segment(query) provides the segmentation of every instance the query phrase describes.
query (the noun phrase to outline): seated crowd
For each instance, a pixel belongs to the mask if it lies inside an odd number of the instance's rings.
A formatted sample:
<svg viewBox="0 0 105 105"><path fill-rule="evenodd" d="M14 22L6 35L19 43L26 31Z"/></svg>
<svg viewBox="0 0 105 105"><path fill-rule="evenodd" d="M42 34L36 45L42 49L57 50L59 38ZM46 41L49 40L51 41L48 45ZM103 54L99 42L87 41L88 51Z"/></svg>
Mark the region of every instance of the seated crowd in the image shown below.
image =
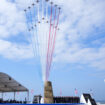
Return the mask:
<svg viewBox="0 0 105 105"><path fill-rule="evenodd" d="M12 100L6 100L0 99L0 103L25 103L23 104L28 103L26 101L22 101Z"/></svg>

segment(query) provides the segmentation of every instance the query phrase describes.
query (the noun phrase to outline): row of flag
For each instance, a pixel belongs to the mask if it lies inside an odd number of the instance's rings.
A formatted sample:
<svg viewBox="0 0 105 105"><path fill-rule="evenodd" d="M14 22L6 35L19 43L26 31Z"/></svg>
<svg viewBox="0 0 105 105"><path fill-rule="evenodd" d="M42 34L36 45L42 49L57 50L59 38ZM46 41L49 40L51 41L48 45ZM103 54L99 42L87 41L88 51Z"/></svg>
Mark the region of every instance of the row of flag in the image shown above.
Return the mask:
<svg viewBox="0 0 105 105"><path fill-rule="evenodd" d="M74 92L77 97L78 95L78 91L75 87ZM93 95L93 92L91 88L90 90L89 90L91 95ZM62 90L60 90L60 96L62 96Z"/></svg>
<svg viewBox="0 0 105 105"><path fill-rule="evenodd" d="M75 92L75 95L78 95L78 90L76 88L74 92ZM30 92L32 94L34 94L34 89L31 89ZM62 90L60 90L60 96L62 96ZM17 92L17 95L19 95L19 92Z"/></svg>
<svg viewBox="0 0 105 105"><path fill-rule="evenodd" d="M31 89L30 92L32 94L34 94L34 89ZM17 95L19 95L19 92L17 92Z"/></svg>
<svg viewBox="0 0 105 105"><path fill-rule="evenodd" d="M75 87L74 92L76 96L78 95L78 91ZM31 89L30 91L30 95L31 93L32 95L35 93L34 89ZM60 88L60 96L64 96L62 94L62 90ZM93 92L91 88L90 90L90 94L93 95ZM20 92L16 92L18 96L20 93Z"/></svg>
<svg viewBox="0 0 105 105"><path fill-rule="evenodd" d="M78 96L78 91L75 87L75 92L74 90L76 96L77 94ZM60 96L62 96L62 90L60 90Z"/></svg>

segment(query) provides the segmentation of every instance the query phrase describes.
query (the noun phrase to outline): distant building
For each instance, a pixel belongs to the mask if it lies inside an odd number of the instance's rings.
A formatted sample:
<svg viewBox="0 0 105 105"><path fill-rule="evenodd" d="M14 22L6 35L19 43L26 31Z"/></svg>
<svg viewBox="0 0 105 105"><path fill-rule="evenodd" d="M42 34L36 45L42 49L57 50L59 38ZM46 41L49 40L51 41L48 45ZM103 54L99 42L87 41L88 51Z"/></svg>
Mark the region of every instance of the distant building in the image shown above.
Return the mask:
<svg viewBox="0 0 105 105"><path fill-rule="evenodd" d="M39 104L41 100L42 96L40 95L35 95L33 99L33 103L38 103Z"/></svg>

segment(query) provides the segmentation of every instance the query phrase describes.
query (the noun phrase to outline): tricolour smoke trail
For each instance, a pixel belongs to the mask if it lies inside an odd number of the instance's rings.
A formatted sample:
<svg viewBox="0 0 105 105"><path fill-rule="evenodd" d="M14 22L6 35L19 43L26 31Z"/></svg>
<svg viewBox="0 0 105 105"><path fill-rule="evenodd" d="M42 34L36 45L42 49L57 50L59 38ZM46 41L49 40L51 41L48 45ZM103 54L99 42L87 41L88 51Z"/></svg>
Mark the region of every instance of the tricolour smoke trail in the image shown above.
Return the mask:
<svg viewBox="0 0 105 105"><path fill-rule="evenodd" d="M27 20L27 24L28 30L30 33L31 38L30 38L32 45L33 52L35 59L37 55L36 54L37 49L35 49L36 44L37 45L35 41L32 40L35 38L34 34L33 30L34 31L32 28L32 25L34 28L33 24L34 24L32 20L31 10L30 12L27 8L27 11L25 8L24 12L25 11L26 18ZM38 70L39 77L42 77L42 73ZM37 29L36 27L35 32ZM37 38L37 37L36 36L36 38Z"/></svg>
<svg viewBox="0 0 105 105"><path fill-rule="evenodd" d="M37 37L38 35L38 40L39 50L39 54L41 66L42 70L42 75L43 73L43 62L42 57L43 59L42 50L42 40L41 36L42 38L41 34L42 36L41 31L42 26L41 23L40 8L40 5L38 1L37 4L37 9L38 7L37 14L38 19L37 24L37 26L38 30L37 28L38 33Z"/></svg>
<svg viewBox="0 0 105 105"><path fill-rule="evenodd" d="M41 54L41 60L42 70L43 74L46 74L45 73L45 65L46 65L45 61L46 55L45 57L46 52L45 54L45 47L44 49L45 45L45 37L46 39L45 35L45 31L44 26L45 28L44 19L44 9L43 0L42 0L41 5L41 11L42 9L41 17L41 21L40 34L40 39L41 43L40 41L41 46L41 50L40 48ZM45 80L45 75L44 75L43 76L43 80Z"/></svg>
<svg viewBox="0 0 105 105"><path fill-rule="evenodd" d="M46 68L46 80L48 80L48 70L49 58L49 49L50 45L49 47L50 43L50 39L51 35L50 37L51 33L51 31L52 25L51 27L52 21L52 2L51 4L51 11L50 22L49 35L48 44L47 55Z"/></svg>
<svg viewBox="0 0 105 105"><path fill-rule="evenodd" d="M54 41L52 51L51 57L51 61L52 63L52 57L54 52L55 46L56 37L56 33L58 28L59 21L60 11L60 7L59 9L58 18L57 19L57 23L55 28ZM50 65L49 69L50 71L51 66L51 63ZM49 78L49 74L50 72L49 70L48 76Z"/></svg>
<svg viewBox="0 0 105 105"><path fill-rule="evenodd" d="M57 5L55 5L54 18L53 27L52 31L51 36L50 48L50 52L49 56L50 54L49 59L49 63L48 68L50 71L50 66L52 62L51 63L52 59L51 61L52 57L52 51L54 40L54 34L55 28L55 24L56 20L55 22L56 18L56 11Z"/></svg>
<svg viewBox="0 0 105 105"><path fill-rule="evenodd" d="M34 57L35 57L35 50L33 42L32 34L32 30L29 24L31 23L29 23L30 21L30 17L28 17L27 12L27 10L23 10L25 11L26 19L27 17L27 22L28 30L30 33L31 38L30 38L32 45Z"/></svg>
<svg viewBox="0 0 105 105"><path fill-rule="evenodd" d="M46 29L46 34L45 32L46 36L46 56L45 63L46 61L45 74L46 75L45 78L46 76L45 81L47 77L47 70L46 72L47 68L46 69L47 65L47 60L46 62L47 58L47 54L48 44L48 38L49 40L48 36L49 30L49 26L48 13L48 1L50 0L46 0L46 12L45 17L46 21L45 19Z"/></svg>
<svg viewBox="0 0 105 105"><path fill-rule="evenodd" d="M35 33L34 29L33 20L32 16L33 18L31 11L32 6L31 8L29 5L28 9L30 16L31 28L31 32L34 34L31 34L32 40L33 43L35 56L37 56L37 48L35 43L36 43ZM36 29L35 28L35 30L36 30Z"/></svg>
<svg viewBox="0 0 105 105"><path fill-rule="evenodd" d="M55 47L56 33L58 27L60 11L60 8L58 13L57 11L57 6L55 6L53 2L49 2L49 0L37 0L35 1L33 0L33 4L32 2L30 7L29 5L30 8L28 8L28 14L29 18L27 18L29 23L28 27L31 32L32 41L33 49L35 55L33 56L39 56L41 66L43 75L43 80L48 80L52 62L54 50ZM37 55L36 53L37 51Z"/></svg>
<svg viewBox="0 0 105 105"><path fill-rule="evenodd" d="M36 18L37 14L36 16L37 12L37 6L36 8L35 3L32 3L33 8L32 6L33 12L33 27L35 28L34 32L35 30L35 36L34 34L36 48L37 55L38 57L39 49L38 42L37 29L37 16Z"/></svg>

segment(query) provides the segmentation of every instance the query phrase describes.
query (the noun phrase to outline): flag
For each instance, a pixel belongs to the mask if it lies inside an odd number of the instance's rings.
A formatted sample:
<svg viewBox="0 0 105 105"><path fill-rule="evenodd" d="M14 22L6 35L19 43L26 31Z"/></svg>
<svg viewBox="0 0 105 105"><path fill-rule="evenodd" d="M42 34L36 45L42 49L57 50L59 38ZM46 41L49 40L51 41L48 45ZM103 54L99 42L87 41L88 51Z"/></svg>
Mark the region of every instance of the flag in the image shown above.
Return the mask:
<svg viewBox="0 0 105 105"><path fill-rule="evenodd" d="M33 88L32 90L31 88L31 94L35 93L34 92Z"/></svg>
<svg viewBox="0 0 105 105"><path fill-rule="evenodd" d="M19 92L17 92L17 95L19 95Z"/></svg>
<svg viewBox="0 0 105 105"><path fill-rule="evenodd" d="M78 93L77 89L75 87L75 95L79 94Z"/></svg>
<svg viewBox="0 0 105 105"><path fill-rule="evenodd" d="M62 96L62 90L60 90L60 96Z"/></svg>

